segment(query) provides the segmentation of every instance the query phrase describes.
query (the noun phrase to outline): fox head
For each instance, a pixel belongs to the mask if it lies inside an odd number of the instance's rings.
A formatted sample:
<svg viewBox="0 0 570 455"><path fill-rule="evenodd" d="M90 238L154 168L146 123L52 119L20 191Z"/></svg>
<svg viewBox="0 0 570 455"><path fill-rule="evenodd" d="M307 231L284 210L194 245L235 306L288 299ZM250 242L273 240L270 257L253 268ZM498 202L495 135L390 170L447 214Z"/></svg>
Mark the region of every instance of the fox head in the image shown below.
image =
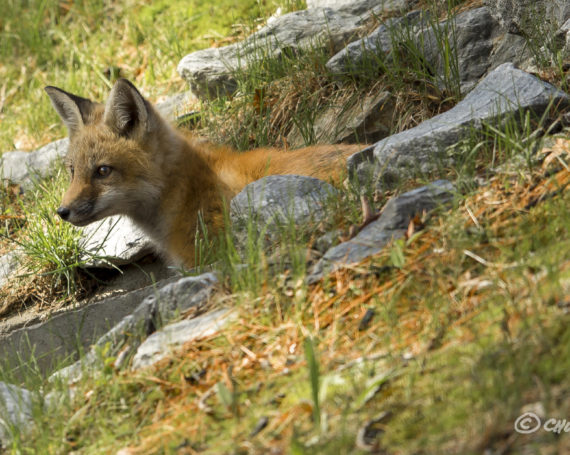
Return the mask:
<svg viewBox="0 0 570 455"><path fill-rule="evenodd" d="M166 144L173 139L169 126L128 80L120 79L115 83L105 104L97 103L51 86L45 88L53 106L67 127L70 139L69 150L65 161L71 178L70 184L57 211L61 218L78 226L83 226L111 215L126 215L137 218L153 211L153 204L157 204L164 176L162 165L166 157L166 151L173 149Z"/></svg>

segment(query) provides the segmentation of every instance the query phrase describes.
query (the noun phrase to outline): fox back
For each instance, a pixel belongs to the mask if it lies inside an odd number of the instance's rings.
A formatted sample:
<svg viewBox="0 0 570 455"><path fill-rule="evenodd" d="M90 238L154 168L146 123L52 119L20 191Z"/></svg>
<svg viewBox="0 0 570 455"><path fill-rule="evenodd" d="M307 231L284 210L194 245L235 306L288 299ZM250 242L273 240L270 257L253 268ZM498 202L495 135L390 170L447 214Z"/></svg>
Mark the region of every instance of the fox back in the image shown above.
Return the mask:
<svg viewBox="0 0 570 455"><path fill-rule="evenodd" d="M155 242L159 251L167 256L173 263L192 267L194 263L194 240L200 216L210 232L214 233L223 227L223 212L225 204L247 184L266 175L277 174L299 174L329 179L339 170L346 157L362 148L357 145L339 145L317 146L291 151L272 149L257 149L241 154L229 148L206 143L184 134L171 126L128 80L120 79L115 84L106 103L100 104L53 87L45 87L54 107L68 128L70 144L65 162L71 178L70 185L57 212L61 218L78 226L83 226L112 215L127 215Z"/></svg>

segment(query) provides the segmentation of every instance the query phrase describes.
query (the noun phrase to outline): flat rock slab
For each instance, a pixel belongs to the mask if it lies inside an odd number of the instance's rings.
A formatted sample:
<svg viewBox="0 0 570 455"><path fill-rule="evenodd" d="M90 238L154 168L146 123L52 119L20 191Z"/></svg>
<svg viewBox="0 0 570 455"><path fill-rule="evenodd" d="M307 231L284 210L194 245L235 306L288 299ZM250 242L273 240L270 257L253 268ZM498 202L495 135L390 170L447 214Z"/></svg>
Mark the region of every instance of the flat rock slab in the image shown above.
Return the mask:
<svg viewBox="0 0 570 455"><path fill-rule="evenodd" d="M254 220L254 224L259 232L266 228L270 230L276 225L291 222L302 224L312 221L318 221L324 213L324 204L328 198L336 194L336 190L329 184L321 180L311 177L296 175L275 175L265 177L249 184L233 198L230 204L230 216L233 226L237 229L244 227L250 219Z"/></svg>
<svg viewBox="0 0 570 455"><path fill-rule="evenodd" d="M379 188L406 175L406 171L425 172L432 170L443 160L447 159L445 152L448 147L469 135L473 128L480 129L483 122L496 123L507 115L514 115L522 109L533 111L537 115L541 115L551 103L555 106L569 103L568 95L545 82L506 63L498 67L482 80L463 100L450 110L428 120L413 128L385 138L368 148L351 156L348 160L349 174L363 182L372 177Z"/></svg>
<svg viewBox="0 0 570 455"><path fill-rule="evenodd" d="M37 359L33 363L43 371L47 371L60 360L68 356L75 356L79 349L86 350L100 337L116 324L133 312L147 296L151 295L156 291L152 285L148 287L117 296L110 297L76 309L57 314L46 321L36 323L14 330L7 334L0 336L0 357L16 364L19 358L25 361L33 356Z"/></svg>
<svg viewBox="0 0 570 455"><path fill-rule="evenodd" d="M294 49L318 45L338 51L347 43L354 39L357 33L365 23L364 17L328 8L314 8L314 9L292 12L276 18L271 23L252 35L242 42L223 47L206 49L186 55L180 62L177 69L180 75L188 82L193 93L197 96L204 99L232 93L238 88L234 73L237 69L246 70L251 63L262 58L279 57L283 51L290 52Z"/></svg>
<svg viewBox="0 0 570 455"><path fill-rule="evenodd" d="M21 185L26 190L32 187L33 178L42 178L48 175L56 162L67 154L69 144L69 140L66 138L51 143L33 152L15 151L4 153L0 158L0 179L9 181L12 183Z"/></svg>
<svg viewBox="0 0 570 455"><path fill-rule="evenodd" d="M157 327L166 325L175 318L191 308L199 308L206 304L212 295L217 291L218 281L215 275L210 272L196 277L186 277L180 278L175 281L170 280L167 284L159 284L155 287L145 288L145 294L138 297L127 313L123 313L122 320L115 319L115 325L102 335L98 334L99 339L92 337L91 340L95 340L94 345L81 360L56 372L50 377L51 381L61 379L72 383L80 379L85 372L97 364L98 359L96 350L105 346L109 346L109 355L117 355L127 342L130 349L136 349L144 340L145 336L155 331Z"/></svg>
<svg viewBox="0 0 570 455"><path fill-rule="evenodd" d="M213 335L221 330L230 321L232 313L227 309L223 309L204 314L192 319L182 321L168 325L164 327L147 338L139 347L132 361L132 369L135 370L148 367L156 363L171 354L179 347L191 341Z"/></svg>
<svg viewBox="0 0 570 455"><path fill-rule="evenodd" d="M112 216L83 228L82 236L84 249L89 252L89 256L93 256L88 259L85 267L109 267L112 265L118 266L132 263L151 253L153 248L150 238L143 233L129 218L121 216Z"/></svg>
<svg viewBox="0 0 570 455"><path fill-rule="evenodd" d="M412 190L389 200L378 219L367 226L352 239L342 243L328 250L315 266L308 280L311 284L322 278L325 274L343 267L360 262L368 257L378 253L392 240L403 236L410 221L417 214L429 211L452 200L455 189L452 183L444 180L438 180L429 185Z"/></svg>
<svg viewBox="0 0 570 455"><path fill-rule="evenodd" d="M0 381L0 449L5 448L7 444L2 444L3 441L8 442L10 439L10 427L15 426L19 427L21 431L32 426L32 395L30 391L16 386L12 384L8 384Z"/></svg>

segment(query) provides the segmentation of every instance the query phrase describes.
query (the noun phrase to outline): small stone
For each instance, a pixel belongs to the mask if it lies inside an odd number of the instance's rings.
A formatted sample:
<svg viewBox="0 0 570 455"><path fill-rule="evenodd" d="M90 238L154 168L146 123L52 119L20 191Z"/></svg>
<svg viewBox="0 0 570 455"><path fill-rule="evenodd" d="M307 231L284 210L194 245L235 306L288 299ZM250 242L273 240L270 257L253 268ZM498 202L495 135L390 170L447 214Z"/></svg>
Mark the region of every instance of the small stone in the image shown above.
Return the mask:
<svg viewBox="0 0 570 455"><path fill-rule="evenodd" d="M16 426L22 434L29 430L33 426L32 415L32 396L31 392L25 389L0 381L0 451L3 447L2 441L9 441L11 436L10 427Z"/></svg>
<svg viewBox="0 0 570 455"><path fill-rule="evenodd" d="M168 325L153 334L144 341L139 347L132 361L132 369L136 370L150 366L161 360L173 352L177 348L193 340L213 335L222 329L231 319L229 310L223 309L202 315L195 318Z"/></svg>
<svg viewBox="0 0 570 455"><path fill-rule="evenodd" d="M258 434L268 425L269 421L268 417L264 416L258 420L258 421L254 428L250 434L250 438L254 437Z"/></svg>
<svg viewBox="0 0 570 455"><path fill-rule="evenodd" d="M369 326L374 317L375 313L374 309L372 308L368 308L365 313L359 324L358 329L359 331L363 331L367 329Z"/></svg>

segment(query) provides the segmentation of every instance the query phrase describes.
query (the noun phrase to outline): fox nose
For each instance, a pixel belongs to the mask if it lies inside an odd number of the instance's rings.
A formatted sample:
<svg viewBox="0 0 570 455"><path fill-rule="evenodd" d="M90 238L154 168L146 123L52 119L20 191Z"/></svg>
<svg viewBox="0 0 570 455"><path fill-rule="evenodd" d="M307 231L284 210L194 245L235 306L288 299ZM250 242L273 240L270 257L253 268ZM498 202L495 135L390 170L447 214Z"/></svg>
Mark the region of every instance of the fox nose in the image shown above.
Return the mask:
<svg viewBox="0 0 570 455"><path fill-rule="evenodd" d="M57 214L64 220L65 220L69 217L70 213L70 209L62 206L57 209Z"/></svg>

